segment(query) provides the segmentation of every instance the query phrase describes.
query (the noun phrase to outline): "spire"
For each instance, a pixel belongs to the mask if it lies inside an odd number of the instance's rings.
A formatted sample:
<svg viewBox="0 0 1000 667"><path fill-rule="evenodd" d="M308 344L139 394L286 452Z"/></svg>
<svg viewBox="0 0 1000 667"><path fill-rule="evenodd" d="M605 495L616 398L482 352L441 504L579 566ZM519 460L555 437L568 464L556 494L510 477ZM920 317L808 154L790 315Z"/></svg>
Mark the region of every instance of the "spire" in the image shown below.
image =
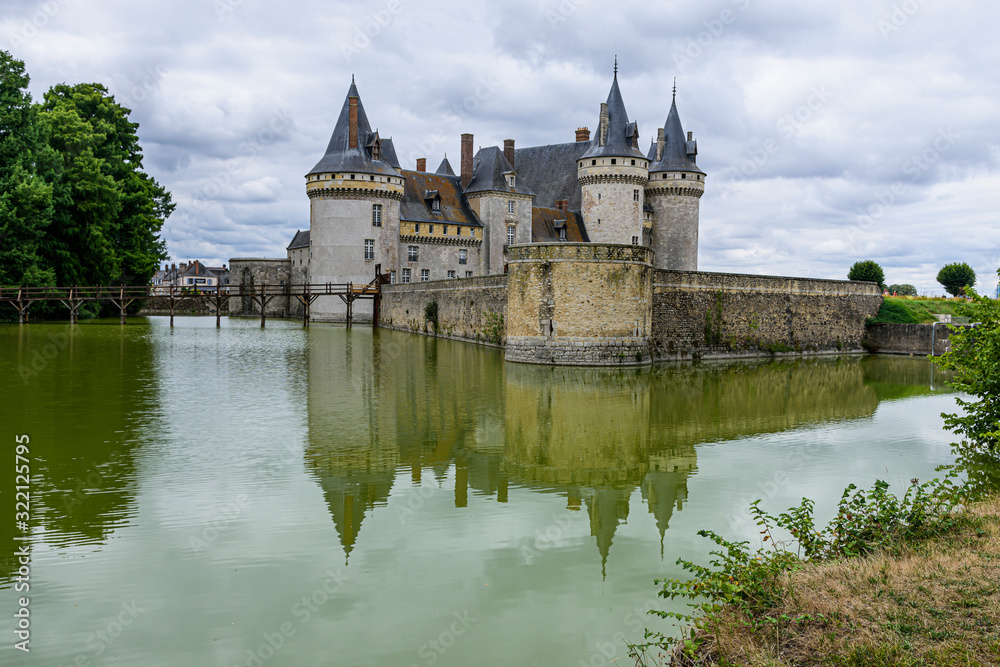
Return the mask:
<svg viewBox="0 0 1000 667"><path fill-rule="evenodd" d="M676 81L674 87L674 93L670 109L664 125L665 144L661 159L650 166L650 172L680 171L704 174L691 157L697 153L695 141L688 142L681 123L676 103Z"/></svg>
<svg viewBox="0 0 1000 667"><path fill-rule="evenodd" d="M675 104L677 88L676 81L676 77L674 77L673 84L673 101Z"/></svg>
<svg viewBox="0 0 1000 667"><path fill-rule="evenodd" d="M642 152L632 147L632 135L636 130L636 124L629 121L628 116L617 79L617 70L606 103L608 117L607 122L607 130L604 145L600 144L604 133L600 131L601 122L597 123L599 130L595 132L589 149L582 157L597 157L602 156L625 157L643 157Z"/></svg>
<svg viewBox="0 0 1000 667"><path fill-rule="evenodd" d="M617 54L615 54L614 65L614 76L615 80L617 79L618 65Z"/></svg>

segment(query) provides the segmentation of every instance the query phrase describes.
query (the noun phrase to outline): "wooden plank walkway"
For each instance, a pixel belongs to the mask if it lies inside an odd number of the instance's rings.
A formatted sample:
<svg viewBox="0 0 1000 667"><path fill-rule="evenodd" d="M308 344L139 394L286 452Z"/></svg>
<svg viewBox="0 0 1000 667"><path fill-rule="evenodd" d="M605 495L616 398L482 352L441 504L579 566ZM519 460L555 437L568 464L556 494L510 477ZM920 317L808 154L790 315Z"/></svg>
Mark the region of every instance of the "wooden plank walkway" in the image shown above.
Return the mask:
<svg viewBox="0 0 1000 667"><path fill-rule="evenodd" d="M177 303L183 299L200 299L208 301L216 310L217 326L221 326L221 309L233 298L251 298L260 309L262 328L266 321L266 306L276 297L294 297L304 306L303 326L308 326L310 305L321 296L337 296L347 305L347 325L351 327L353 316L353 302L359 299L373 300L373 326L377 327L381 298L381 285L389 283L389 274L382 274L378 264L374 280L366 283L261 284L216 286L212 288L198 288L143 286L0 287L0 303L8 303L17 310L20 324L27 323L27 314L33 304L41 302L60 302L69 310L71 323L76 323L79 309L86 301L109 301L119 308L121 324L126 324L126 308L137 300L153 298L167 298L170 305L170 326L174 325L174 314Z"/></svg>

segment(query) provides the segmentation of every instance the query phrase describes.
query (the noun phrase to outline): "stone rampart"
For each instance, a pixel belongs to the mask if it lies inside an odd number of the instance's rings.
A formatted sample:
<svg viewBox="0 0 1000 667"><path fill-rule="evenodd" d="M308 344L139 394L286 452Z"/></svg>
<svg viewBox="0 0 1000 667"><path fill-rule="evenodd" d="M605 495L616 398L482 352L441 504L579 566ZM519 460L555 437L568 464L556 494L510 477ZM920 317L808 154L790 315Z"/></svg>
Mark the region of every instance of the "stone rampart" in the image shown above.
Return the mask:
<svg viewBox="0 0 1000 667"><path fill-rule="evenodd" d="M290 259L256 258L232 258L230 262L230 285L242 287L249 291L262 284L273 285L285 285L291 283L291 263ZM234 316L260 317L260 305L250 297L232 297L229 304L229 315ZM287 317L291 313L289 296L275 296L268 301L265 313L266 317Z"/></svg>
<svg viewBox="0 0 1000 667"><path fill-rule="evenodd" d="M931 355L933 346L933 356L939 356L950 350L951 329L945 324L917 324L882 323L878 324L869 324L866 328L865 345L870 352L890 354Z"/></svg>
<svg viewBox="0 0 1000 667"><path fill-rule="evenodd" d="M656 270L653 280L653 321L652 346L655 359L674 359L751 356L763 354L860 352L865 334L865 319L876 315L882 302L881 292L875 283L734 274Z"/></svg>
<svg viewBox="0 0 1000 667"><path fill-rule="evenodd" d="M506 359L510 361L564 365L633 365L650 363L649 344L652 321L651 305L652 251L639 245L580 243L552 243L513 246L508 249L509 268Z"/></svg>
<svg viewBox="0 0 1000 667"><path fill-rule="evenodd" d="M497 275L439 280L383 286L379 324L383 327L495 345L504 344L508 275ZM427 305L433 303L437 306L437 326L426 318Z"/></svg>
<svg viewBox="0 0 1000 667"><path fill-rule="evenodd" d="M183 315L216 315L215 306L208 299L193 297L184 297L180 296L174 299L174 314L178 316ZM156 315L170 315L170 298L166 296L154 296L145 300L142 308L139 312L139 316ZM222 305L222 314L228 314L229 308L228 302Z"/></svg>

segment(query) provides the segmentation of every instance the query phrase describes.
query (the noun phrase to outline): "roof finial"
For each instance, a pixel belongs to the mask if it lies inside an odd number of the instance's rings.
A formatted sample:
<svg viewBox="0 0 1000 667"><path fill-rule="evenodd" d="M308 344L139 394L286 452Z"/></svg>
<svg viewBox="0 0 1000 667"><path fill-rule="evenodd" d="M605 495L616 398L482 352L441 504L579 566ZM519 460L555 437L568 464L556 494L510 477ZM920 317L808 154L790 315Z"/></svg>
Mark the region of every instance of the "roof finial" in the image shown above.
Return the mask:
<svg viewBox="0 0 1000 667"><path fill-rule="evenodd" d="M676 82L676 77L674 77L673 88L673 99L675 102L677 89Z"/></svg>
<svg viewBox="0 0 1000 667"><path fill-rule="evenodd" d="M617 54L615 54L614 65L614 74L615 78L617 78L618 64L617 58Z"/></svg>
<svg viewBox="0 0 1000 667"><path fill-rule="evenodd" d="M352 84L356 83L355 82L355 78L353 72L352 74Z"/></svg>

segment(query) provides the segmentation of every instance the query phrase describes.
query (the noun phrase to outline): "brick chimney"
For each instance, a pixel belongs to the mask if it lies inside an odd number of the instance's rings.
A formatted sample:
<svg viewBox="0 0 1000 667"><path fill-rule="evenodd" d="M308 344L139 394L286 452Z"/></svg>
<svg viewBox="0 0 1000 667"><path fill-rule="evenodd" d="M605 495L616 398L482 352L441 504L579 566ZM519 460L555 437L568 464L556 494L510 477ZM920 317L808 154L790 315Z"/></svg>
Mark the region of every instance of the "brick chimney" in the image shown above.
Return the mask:
<svg viewBox="0 0 1000 667"><path fill-rule="evenodd" d="M601 104L601 110L599 124L599 146L603 146L606 144L607 138L609 119L609 112L608 105L606 102Z"/></svg>
<svg viewBox="0 0 1000 667"><path fill-rule="evenodd" d="M568 210L568 200L564 199L555 201L555 206L561 210L565 215Z"/></svg>
<svg viewBox="0 0 1000 667"><path fill-rule="evenodd" d="M590 131L588 127L579 127L576 131L576 142L586 142L590 141Z"/></svg>
<svg viewBox="0 0 1000 667"><path fill-rule="evenodd" d="M658 162L662 159L665 146L665 128L659 128L657 132L656 148L655 157L656 161Z"/></svg>
<svg viewBox="0 0 1000 667"><path fill-rule="evenodd" d="M473 165L473 145L474 135L469 133L465 133L461 135L461 161L460 165L461 181L461 185L463 189L467 188L472 179Z"/></svg>
<svg viewBox="0 0 1000 667"><path fill-rule="evenodd" d="M426 172L426 158L416 158L416 172Z"/></svg>
<svg viewBox="0 0 1000 667"><path fill-rule="evenodd" d="M504 146L503 150L504 156L509 163L514 167L514 161L515 141L512 139L505 139L504 142Z"/></svg>
<svg viewBox="0 0 1000 667"><path fill-rule="evenodd" d="M349 142L348 147L351 149L357 149L358 145L357 141L358 129L358 97L349 97Z"/></svg>

